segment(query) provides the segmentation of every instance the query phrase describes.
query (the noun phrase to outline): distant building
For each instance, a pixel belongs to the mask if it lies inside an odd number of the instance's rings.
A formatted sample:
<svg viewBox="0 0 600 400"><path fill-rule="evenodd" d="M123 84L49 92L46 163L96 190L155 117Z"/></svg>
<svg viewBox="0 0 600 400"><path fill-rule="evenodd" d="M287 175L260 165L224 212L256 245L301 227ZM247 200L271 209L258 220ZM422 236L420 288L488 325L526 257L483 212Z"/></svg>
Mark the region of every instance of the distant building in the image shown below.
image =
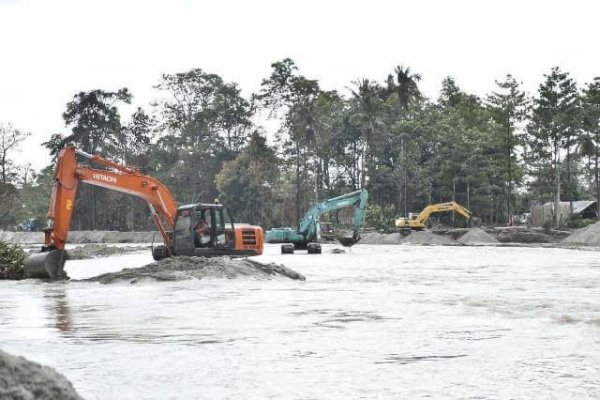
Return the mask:
<svg viewBox="0 0 600 400"><path fill-rule="evenodd" d="M565 223L571 216L579 216L583 219L593 219L597 218L597 210L596 201L590 200L578 200L580 201L564 202L560 202L558 211L561 224ZM539 205L535 205L531 207L531 214L528 220L530 226L542 227L547 223L553 223L555 212L555 205L553 201Z"/></svg>

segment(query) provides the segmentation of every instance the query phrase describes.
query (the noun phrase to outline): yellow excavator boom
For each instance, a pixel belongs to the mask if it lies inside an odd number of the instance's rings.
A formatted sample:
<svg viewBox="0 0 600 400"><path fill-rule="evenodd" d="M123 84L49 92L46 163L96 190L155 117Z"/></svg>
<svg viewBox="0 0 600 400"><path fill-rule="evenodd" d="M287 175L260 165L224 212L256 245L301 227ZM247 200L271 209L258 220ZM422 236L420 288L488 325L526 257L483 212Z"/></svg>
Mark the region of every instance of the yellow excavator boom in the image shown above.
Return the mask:
<svg viewBox="0 0 600 400"><path fill-rule="evenodd" d="M421 230L425 228L425 223L432 213L437 213L453 211L463 216L468 220L470 220L472 216L471 212L456 202L449 202L447 203L443 203L433 204L426 207L416 216L411 215L407 218L401 217L395 220L395 225L397 228L417 230Z"/></svg>

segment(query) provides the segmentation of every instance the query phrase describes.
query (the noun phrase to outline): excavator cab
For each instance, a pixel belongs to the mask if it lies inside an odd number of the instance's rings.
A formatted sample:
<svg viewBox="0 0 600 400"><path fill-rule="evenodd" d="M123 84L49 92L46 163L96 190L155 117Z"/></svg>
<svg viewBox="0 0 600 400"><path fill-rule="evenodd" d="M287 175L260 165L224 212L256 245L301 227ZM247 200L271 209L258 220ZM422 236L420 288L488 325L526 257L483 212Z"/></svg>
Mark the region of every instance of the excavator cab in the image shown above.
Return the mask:
<svg viewBox="0 0 600 400"><path fill-rule="evenodd" d="M230 250L235 247L234 225L227 209L220 204L196 204L179 207L177 211L175 222L175 228L173 236L173 242L175 253L179 255L196 256L213 256L223 254L229 254ZM203 229L198 229L198 227L206 227Z"/></svg>

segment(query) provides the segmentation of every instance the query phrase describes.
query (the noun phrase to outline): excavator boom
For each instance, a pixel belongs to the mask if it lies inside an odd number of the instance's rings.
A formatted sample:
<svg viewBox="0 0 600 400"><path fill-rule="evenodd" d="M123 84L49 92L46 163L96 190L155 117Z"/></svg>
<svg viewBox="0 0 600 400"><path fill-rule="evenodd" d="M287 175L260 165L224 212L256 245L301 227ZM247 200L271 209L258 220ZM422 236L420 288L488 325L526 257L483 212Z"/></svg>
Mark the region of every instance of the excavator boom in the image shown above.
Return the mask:
<svg viewBox="0 0 600 400"><path fill-rule="evenodd" d="M70 145L62 149L58 155L54 177L54 183L47 218L44 243L41 254L33 255L26 260L25 270L28 277L57 279L61 277L66 255L64 250L75 203L75 198L79 181L133 195L146 201L151 209L153 219L167 247L172 248L172 241L166 232L173 229L177 205L169 191L164 185L154 178L141 174L133 169L113 162L96 155L91 155L77 149ZM91 162L107 169L96 169L86 165L80 165L77 161L77 155L87 158Z"/></svg>

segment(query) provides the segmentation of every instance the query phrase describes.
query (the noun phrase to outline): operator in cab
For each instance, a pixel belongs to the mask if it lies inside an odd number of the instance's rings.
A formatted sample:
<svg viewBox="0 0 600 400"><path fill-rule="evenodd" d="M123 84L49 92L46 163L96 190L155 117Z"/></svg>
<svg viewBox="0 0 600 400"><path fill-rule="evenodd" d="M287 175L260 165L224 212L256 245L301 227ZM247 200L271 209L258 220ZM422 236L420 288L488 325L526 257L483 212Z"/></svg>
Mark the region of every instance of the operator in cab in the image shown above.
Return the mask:
<svg viewBox="0 0 600 400"><path fill-rule="evenodd" d="M195 241L196 247L206 247L210 242L210 228L208 224L204 218L200 218L197 223L194 229L195 231Z"/></svg>

